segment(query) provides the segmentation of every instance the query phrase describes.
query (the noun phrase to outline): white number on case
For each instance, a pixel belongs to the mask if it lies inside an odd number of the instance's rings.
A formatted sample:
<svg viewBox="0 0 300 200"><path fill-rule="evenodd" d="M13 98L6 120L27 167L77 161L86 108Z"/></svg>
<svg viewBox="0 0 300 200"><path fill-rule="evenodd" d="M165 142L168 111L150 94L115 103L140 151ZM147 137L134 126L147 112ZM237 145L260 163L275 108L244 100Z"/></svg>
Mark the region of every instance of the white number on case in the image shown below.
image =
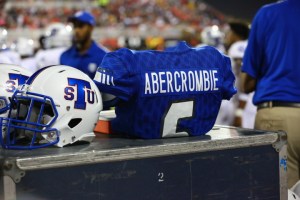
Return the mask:
<svg viewBox="0 0 300 200"><path fill-rule="evenodd" d="M158 182L163 182L164 180L164 173L163 172L159 172L158 174L159 180L158 178Z"/></svg>

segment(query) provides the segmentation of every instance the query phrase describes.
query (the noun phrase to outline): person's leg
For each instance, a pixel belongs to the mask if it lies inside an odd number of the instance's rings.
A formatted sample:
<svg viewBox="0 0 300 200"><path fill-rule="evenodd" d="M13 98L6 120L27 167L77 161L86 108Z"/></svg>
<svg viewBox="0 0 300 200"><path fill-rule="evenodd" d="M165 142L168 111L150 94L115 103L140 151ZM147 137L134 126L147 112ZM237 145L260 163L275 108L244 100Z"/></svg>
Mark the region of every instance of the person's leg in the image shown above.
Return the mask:
<svg viewBox="0 0 300 200"><path fill-rule="evenodd" d="M257 113L255 121L255 129L265 130L276 131L282 130L286 132L288 136L287 146L288 162L287 161L288 187L291 188L299 179L299 175L300 141L300 109L296 108L290 108L276 107L272 108L260 109Z"/></svg>
<svg viewBox="0 0 300 200"><path fill-rule="evenodd" d="M288 127L288 144L287 148L288 160L287 164L288 172L288 187L291 188L300 178L299 168L300 156L300 109L296 108L298 109L291 109L288 113L283 115L288 117L286 121L287 121Z"/></svg>

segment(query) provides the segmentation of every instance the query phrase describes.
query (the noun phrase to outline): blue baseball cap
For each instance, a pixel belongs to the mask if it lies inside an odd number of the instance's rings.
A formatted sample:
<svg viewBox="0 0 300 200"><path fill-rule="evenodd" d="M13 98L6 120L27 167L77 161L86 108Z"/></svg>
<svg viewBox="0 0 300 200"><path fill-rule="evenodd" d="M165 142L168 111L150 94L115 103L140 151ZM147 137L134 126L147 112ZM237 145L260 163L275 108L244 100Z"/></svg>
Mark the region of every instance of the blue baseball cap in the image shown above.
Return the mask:
<svg viewBox="0 0 300 200"><path fill-rule="evenodd" d="M96 24L94 16L90 13L85 11L80 11L76 12L73 16L69 17L69 19L68 20L72 22L76 21L80 21L80 22L88 24L92 26L96 26L94 25Z"/></svg>

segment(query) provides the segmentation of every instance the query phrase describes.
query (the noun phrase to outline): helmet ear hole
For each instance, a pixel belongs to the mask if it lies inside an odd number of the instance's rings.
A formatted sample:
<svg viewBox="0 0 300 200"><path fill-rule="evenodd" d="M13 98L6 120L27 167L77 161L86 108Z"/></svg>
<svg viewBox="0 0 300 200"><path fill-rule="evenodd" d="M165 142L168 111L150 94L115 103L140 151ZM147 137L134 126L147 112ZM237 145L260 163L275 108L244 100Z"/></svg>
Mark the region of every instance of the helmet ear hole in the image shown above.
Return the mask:
<svg viewBox="0 0 300 200"><path fill-rule="evenodd" d="M73 128L79 124L82 120L82 118L74 118L70 120L68 124L69 127L72 128Z"/></svg>

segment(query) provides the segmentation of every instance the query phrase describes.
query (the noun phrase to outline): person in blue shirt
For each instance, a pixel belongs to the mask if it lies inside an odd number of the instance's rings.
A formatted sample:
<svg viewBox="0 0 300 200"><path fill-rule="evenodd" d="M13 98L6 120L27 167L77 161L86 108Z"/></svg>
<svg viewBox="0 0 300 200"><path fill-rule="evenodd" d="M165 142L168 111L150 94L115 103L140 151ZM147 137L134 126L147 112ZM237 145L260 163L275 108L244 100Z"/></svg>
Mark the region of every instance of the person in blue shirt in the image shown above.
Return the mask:
<svg viewBox="0 0 300 200"><path fill-rule="evenodd" d="M86 73L89 77L93 79L96 72L97 67L101 62L104 56L107 52L107 50L99 45L92 39L92 35L93 29L96 23L94 18L89 12L83 11L79 11L69 18L69 21L73 23L73 44L70 48L63 52L60 58L60 64L70 66L78 69Z"/></svg>
<svg viewBox="0 0 300 200"><path fill-rule="evenodd" d="M300 179L299 175L300 147L300 81L299 77L300 71L300 26L296 22L300 20L300 0L288 0L282 2L265 5L257 12L252 24L247 48L244 56L242 70L245 73L242 75L244 91L247 92L255 91L253 99L253 102L258 108L255 121L255 129L275 131L282 130L287 133L287 164L288 186L290 188Z"/></svg>

